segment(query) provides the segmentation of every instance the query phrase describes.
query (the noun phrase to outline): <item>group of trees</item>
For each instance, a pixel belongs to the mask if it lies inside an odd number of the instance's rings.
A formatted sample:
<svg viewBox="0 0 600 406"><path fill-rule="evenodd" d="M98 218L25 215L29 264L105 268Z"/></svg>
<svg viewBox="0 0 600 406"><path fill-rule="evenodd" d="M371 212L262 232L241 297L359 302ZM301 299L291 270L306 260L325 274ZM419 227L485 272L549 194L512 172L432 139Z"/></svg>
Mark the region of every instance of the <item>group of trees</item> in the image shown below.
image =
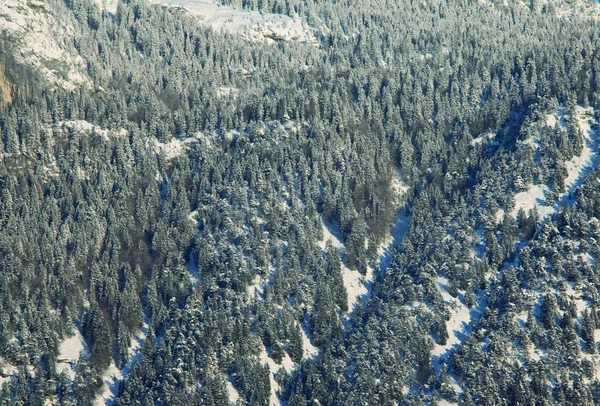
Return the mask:
<svg viewBox="0 0 600 406"><path fill-rule="evenodd" d="M85 59L94 90L43 89L38 93L17 92L14 102L0 110L0 358L16 368L3 385L0 397L5 404L92 404L111 360L119 369L129 362L131 341L146 320L149 326L140 356L119 388L116 404L227 404L229 379L243 403L267 405L275 384L278 398L290 404L420 404L444 399L465 404L599 403L595 330L600 324L596 271L599 188L595 171L573 197L575 202L544 222L534 210L511 216L515 195L532 183L547 185L549 205L565 193L566 161L581 154L585 140L576 123L576 104L597 106L600 99L600 32L595 22L576 18L568 21L521 7L446 1L274 2L234 2L234 6L299 15L320 31L320 45L250 43L204 26L183 11L136 0L121 2L112 16L89 0L51 1L52 7L74 21L73 47ZM460 300L474 314L458 345L440 357L431 356L435 346L448 344L450 309L440 289ZM387 238L399 208L410 214L410 230L385 273L379 272L377 247ZM59 343L79 327L90 351L81 356L74 379L56 369ZM365 301L350 309L343 277L344 266L363 272L375 268L371 291ZM329 244L322 250L323 222L339 226L344 252ZM263 348L278 365L289 355L295 367L272 372L262 358ZM564 105L564 126L547 124L544 115L555 112ZM307 338L320 352L313 358L303 357ZM399 197L394 182L406 184L407 192ZM449 286L441 288L437 279L444 276ZM508 213L498 223L498 208Z"/></svg>

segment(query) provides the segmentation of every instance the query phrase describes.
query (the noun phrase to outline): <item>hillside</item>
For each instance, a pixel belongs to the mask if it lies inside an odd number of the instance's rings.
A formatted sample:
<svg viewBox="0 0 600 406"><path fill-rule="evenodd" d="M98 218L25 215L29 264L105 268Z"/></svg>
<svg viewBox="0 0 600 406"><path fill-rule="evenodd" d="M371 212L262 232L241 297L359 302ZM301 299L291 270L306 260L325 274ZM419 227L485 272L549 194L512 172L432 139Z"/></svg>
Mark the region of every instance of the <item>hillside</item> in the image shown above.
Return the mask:
<svg viewBox="0 0 600 406"><path fill-rule="evenodd" d="M600 405L600 176L600 34L595 3L582 1L524 2L375 0L352 1L148 0L6 0L0 4L0 341L0 404L23 405L502 405Z"/></svg>

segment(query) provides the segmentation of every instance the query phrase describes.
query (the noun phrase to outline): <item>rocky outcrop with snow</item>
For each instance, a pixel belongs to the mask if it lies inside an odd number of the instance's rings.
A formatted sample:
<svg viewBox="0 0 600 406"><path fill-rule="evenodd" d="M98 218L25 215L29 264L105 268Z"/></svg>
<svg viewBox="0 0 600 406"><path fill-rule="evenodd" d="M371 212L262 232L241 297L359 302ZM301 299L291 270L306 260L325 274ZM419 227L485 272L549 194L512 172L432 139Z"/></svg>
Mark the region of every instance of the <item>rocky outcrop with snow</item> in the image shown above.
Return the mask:
<svg viewBox="0 0 600 406"><path fill-rule="evenodd" d="M90 81L85 72L86 65L84 60L72 47L74 32L74 28L67 18L60 18L64 11L59 6L49 2L33 0L1 0L0 5L0 37L7 48L4 52L9 51L16 64L25 67L48 82L52 86L57 86L71 90L83 85L90 85ZM6 59L0 63L0 86L3 90L5 103L10 102L12 90L10 80L6 75Z"/></svg>
<svg viewBox="0 0 600 406"><path fill-rule="evenodd" d="M199 17L202 22L216 30L238 35L247 40L257 42L292 41L317 44L312 28L298 16L292 17L286 15L266 13L261 13L257 11L240 9L222 5L215 1L207 0L149 0L155 3L181 8Z"/></svg>

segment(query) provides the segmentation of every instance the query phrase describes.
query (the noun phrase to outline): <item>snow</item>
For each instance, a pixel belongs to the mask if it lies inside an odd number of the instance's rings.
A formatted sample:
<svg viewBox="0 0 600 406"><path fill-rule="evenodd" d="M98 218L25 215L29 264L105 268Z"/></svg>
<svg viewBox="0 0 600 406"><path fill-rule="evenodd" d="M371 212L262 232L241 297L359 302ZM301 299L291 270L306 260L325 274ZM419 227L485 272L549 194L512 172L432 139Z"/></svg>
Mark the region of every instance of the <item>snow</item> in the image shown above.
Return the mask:
<svg viewBox="0 0 600 406"><path fill-rule="evenodd" d="M450 308L450 319L446 323L448 331L448 339L445 345L435 344L434 348L431 355L439 358L447 353L451 349L462 342L462 338L469 329L471 321L471 310L457 298L453 298L447 291L447 289L449 282L447 278L443 277L437 277L437 283L440 289L443 298L445 302Z"/></svg>
<svg viewBox="0 0 600 406"><path fill-rule="evenodd" d="M188 261L186 262L186 266L192 285L193 286L194 286L203 279L202 278L200 271L192 253L190 253L188 257Z"/></svg>
<svg viewBox="0 0 600 406"><path fill-rule="evenodd" d="M366 282L372 280L373 273L372 269L368 267L366 276L361 275L357 270L352 270L343 265L342 266L342 273L343 283L347 292L348 308L351 311L358 299L368 293Z"/></svg>
<svg viewBox="0 0 600 406"><path fill-rule="evenodd" d="M167 160L170 160L178 157L182 154L183 150L182 145L182 141L178 139L174 138L167 143L162 143L156 140L155 141L158 151L164 153Z"/></svg>
<svg viewBox="0 0 600 406"><path fill-rule="evenodd" d="M397 196L400 197L404 196L407 193L410 188L405 182L403 182L399 176L397 176L393 178L392 183L392 189Z"/></svg>
<svg viewBox="0 0 600 406"><path fill-rule="evenodd" d="M73 120L69 121L64 121L57 123L54 129L55 135L62 135L66 129L72 129L89 135L93 132L103 137L104 139L109 140L111 136L116 136L123 137L127 136L127 130L122 129L117 132L108 129L104 129L94 124L84 120Z"/></svg>
<svg viewBox="0 0 600 406"><path fill-rule="evenodd" d="M503 209L499 209L496 213L495 216L495 220L496 224L497 224L501 223L504 217L505 212Z"/></svg>
<svg viewBox="0 0 600 406"><path fill-rule="evenodd" d="M289 16L278 14L263 13L252 10L239 9L223 5L211 0L149 0L152 2L169 6L181 8L196 16L200 17L201 21L215 30L237 35L249 41L272 43L276 40L303 42L316 45L318 42L313 33L313 29L298 16Z"/></svg>
<svg viewBox="0 0 600 406"><path fill-rule="evenodd" d="M486 306L484 294L482 291L476 300L477 306L470 310L464 303L464 298L463 294L459 292L458 298L452 297L448 292L448 279L442 276L437 276L436 281L445 304L450 308L450 320L446 320L446 327L448 331L448 339L445 345L435 344L432 353L433 365L436 372L439 372L441 366L440 362L441 358L446 357L456 346L461 344L466 337L471 331L473 317L481 317Z"/></svg>
<svg viewBox="0 0 600 406"><path fill-rule="evenodd" d="M590 307L587 303L582 297L582 292L575 290L575 284L569 281L566 285L566 290L565 292L566 296L570 298L575 304L577 309L578 315L581 315L584 311Z"/></svg>
<svg viewBox="0 0 600 406"><path fill-rule="evenodd" d="M566 163L566 167L568 175L565 181L565 186L567 191L572 190L580 184L590 170L597 166L598 162L598 136L597 132L591 129L590 115L592 118L594 114L594 110L592 107L585 109L577 105L576 112L576 116L578 125L584 137L584 143L582 153Z"/></svg>
<svg viewBox="0 0 600 406"><path fill-rule="evenodd" d="M471 146L475 146L479 144L484 144L490 142L491 142L496 138L496 134L492 133L485 133L471 140Z"/></svg>
<svg viewBox="0 0 600 406"><path fill-rule="evenodd" d="M343 262L342 265L342 275L344 286L347 292L347 300L348 309L352 310L354 305L361 296L365 295L368 291L366 285L367 280L372 280L372 270L369 268L365 277L356 270L349 269ZM322 221L323 233L323 239L317 243L322 250L326 250L327 241L330 241L334 247L344 251L345 247L341 241L339 230L333 226L326 226Z"/></svg>
<svg viewBox="0 0 600 406"><path fill-rule="evenodd" d="M256 275L252 282L247 288L247 297L252 298L258 293L259 297L263 295L264 289L262 278L261 279L260 275Z"/></svg>
<svg viewBox="0 0 600 406"><path fill-rule="evenodd" d="M301 329L303 347L304 357L308 359L309 359L315 356L318 352L318 348L313 345L307 333L307 328L306 330L303 325Z"/></svg>
<svg viewBox="0 0 600 406"><path fill-rule="evenodd" d="M515 195L515 206L511 213L512 217L516 217L519 209L523 208L526 212L536 206L542 220L556 212L563 203L568 201L569 197L574 190L583 183L588 174L597 166L600 159L598 152L599 141L598 138L598 131L591 128L595 111L592 107L584 108L580 106L576 106L575 112L578 125L584 137L584 143L582 151L580 155L575 157L564 163L567 170L567 176L565 180L565 187L566 191L560 195L556 203L550 206L546 203L546 197L549 190L546 185L533 184L529 184L526 190ZM556 113L546 116L546 123L551 126L556 126L557 122L564 127L564 109L561 109Z"/></svg>
<svg viewBox="0 0 600 406"><path fill-rule="evenodd" d="M404 211L399 211L397 217L390 234L379 246L377 251L379 256L378 271L385 273L391 262L392 258L392 251L395 246L400 246L405 235L410 229L410 216ZM365 275L360 274L357 270L350 269L342 262L342 275L344 286L347 292L348 302L347 301L349 311L351 311L359 299L368 293L368 283L373 280L373 268L369 266ZM317 245L324 251L329 240L335 248L345 251L345 247L341 240L341 236L337 225L326 225L322 220L323 238ZM399 205L399 202L410 188L399 177L395 177L392 182L392 188L395 192L398 200L395 204Z"/></svg>
<svg viewBox="0 0 600 406"><path fill-rule="evenodd" d="M322 250L325 250L328 241L330 241L335 248L342 249L345 247L341 242L339 236L338 238L339 233L336 229L335 234L330 230L330 227L326 226L322 220L323 239L317 243Z"/></svg>
<svg viewBox="0 0 600 406"><path fill-rule="evenodd" d="M146 318L139 333L132 339L129 351L130 359L120 371L115 364L113 359L108 368L102 375L102 381L101 394L95 399L94 406L102 406L100 405L112 406L115 400L118 395L120 383L128 378L132 366L140 361L142 356L141 352L149 326L150 320Z"/></svg>
<svg viewBox="0 0 600 406"><path fill-rule="evenodd" d="M239 392L237 390L234 386L231 377L226 378L226 386L228 394L228 398L231 403L237 403L237 402L240 398Z"/></svg>
<svg viewBox="0 0 600 406"><path fill-rule="evenodd" d="M0 372L3 374L0 374L0 388L1 388L5 381L9 380L11 376L18 373L18 370L16 366L12 365L7 362L2 358L0 358Z"/></svg>
<svg viewBox="0 0 600 406"><path fill-rule="evenodd" d="M82 354L86 354L88 350L87 349L83 338L79 330L76 328L73 336L67 338L60 343L59 349L59 353L57 357L57 362L56 369L58 373L66 372L69 377L73 379L75 375L75 365Z"/></svg>
<svg viewBox="0 0 600 406"><path fill-rule="evenodd" d="M585 19L599 20L600 16L600 3L594 0L590 1L582 0L541 0L538 4L538 10L541 10L542 6L546 5L552 1L557 17L570 20L574 17ZM530 1L522 0L523 7L529 7Z"/></svg>
<svg viewBox="0 0 600 406"><path fill-rule="evenodd" d="M284 356L281 365L278 365L267 353L266 349L263 344L261 348L261 352L259 356L262 362L267 364L270 370L269 375L271 389L270 400L270 405L280 405L281 403L277 396L277 392L279 389L279 385L275 379L275 375L282 366L288 373L295 367L295 363L290 359L288 354L284 352Z"/></svg>
<svg viewBox="0 0 600 406"><path fill-rule="evenodd" d="M117 12L118 0L95 0L101 10L105 10L109 13L115 15Z"/></svg>
<svg viewBox="0 0 600 406"><path fill-rule="evenodd" d="M559 123L559 118L558 118L556 113L552 114L550 114L546 115L546 125L551 128L555 128L557 123Z"/></svg>
<svg viewBox="0 0 600 406"><path fill-rule="evenodd" d="M510 214L515 217L520 209L523 209L526 213L535 207L537 208L541 218L543 218L555 211L553 207L546 205L546 195L549 190L547 186L543 185L539 185L529 184L526 190L515 195L515 205Z"/></svg>
<svg viewBox="0 0 600 406"><path fill-rule="evenodd" d="M231 96L234 97L238 95L239 94L239 90L238 88L228 87L219 87L216 92L219 97L227 97Z"/></svg>
<svg viewBox="0 0 600 406"><path fill-rule="evenodd" d="M379 269L382 274L384 274L391 263L393 255L393 248L400 246L405 236L410 230L411 216L405 211L401 211L397 214L396 221L392 228L391 234L383 242L378 248L379 262Z"/></svg>

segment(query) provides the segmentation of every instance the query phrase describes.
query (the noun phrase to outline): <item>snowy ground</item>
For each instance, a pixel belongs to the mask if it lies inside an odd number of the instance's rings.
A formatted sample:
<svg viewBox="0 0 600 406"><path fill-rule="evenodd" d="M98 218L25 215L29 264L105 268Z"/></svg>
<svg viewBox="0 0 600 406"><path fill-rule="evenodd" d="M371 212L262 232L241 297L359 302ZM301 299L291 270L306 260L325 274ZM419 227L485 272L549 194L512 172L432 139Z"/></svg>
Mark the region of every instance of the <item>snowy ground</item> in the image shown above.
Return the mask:
<svg viewBox="0 0 600 406"><path fill-rule="evenodd" d="M102 128L87 121L83 120L74 120L70 121L66 121L60 122L53 128L54 134L56 136L64 134L65 130L72 129L89 135L93 132L103 137L104 139L109 140L111 136L118 136L123 137L127 136L127 131L123 129L117 132Z"/></svg>
<svg viewBox="0 0 600 406"><path fill-rule="evenodd" d="M364 276L357 271L350 269L342 262L342 275L344 286L347 292L348 308L350 312L359 298L366 294L368 290L366 285L367 281L372 279L372 270L369 268L366 276ZM329 240L335 248L345 251L345 247L341 240L340 232L336 225L330 225L328 226L323 223L323 239L317 243L324 251Z"/></svg>
<svg viewBox="0 0 600 406"><path fill-rule="evenodd" d="M229 376L226 380L226 387L228 394L228 399L230 402L235 404L240 398L239 392L238 392L233 383L233 379Z"/></svg>
<svg viewBox="0 0 600 406"><path fill-rule="evenodd" d="M238 35L247 40L272 42L278 40L304 42L312 44L318 43L311 28L298 16L290 17L286 15L263 13L255 11L240 9L222 5L216 1L206 0L149 0L155 3L176 7L180 7L201 18L203 22L216 30Z"/></svg>
<svg viewBox="0 0 600 406"><path fill-rule="evenodd" d="M306 330L303 325L301 329L303 346L304 357L308 359L314 357L318 352L318 348L313 345Z"/></svg>
<svg viewBox="0 0 600 406"><path fill-rule="evenodd" d="M440 357L444 355L456 345L461 343L465 336L470 330L471 316L471 310L458 298L452 297L448 292L448 279L444 277L438 277L437 282L441 293L446 305L450 308L450 319L446 323L449 337L445 345L440 345L436 344L432 352L433 357Z"/></svg>
<svg viewBox="0 0 600 406"><path fill-rule="evenodd" d="M105 10L109 13L114 15L117 11L117 8L119 0L96 0L96 3L99 5L100 9Z"/></svg>
<svg viewBox="0 0 600 406"><path fill-rule="evenodd" d="M405 235L410 229L410 218L403 209L398 214L395 222L389 235L378 247L379 262L377 268L378 271L384 274L391 263L393 254L393 248L400 246ZM342 274L343 282L347 292L348 300L348 308L350 312L357 302L367 294L369 286L373 279L373 268L368 266L366 275L362 275L356 270L350 269L342 262ZM326 225L323 221L323 239L317 243L321 249L325 250L328 241L331 241L332 245L342 251L345 251L345 247L341 240L341 234L337 225ZM400 201L410 188L397 177L393 179L392 187Z"/></svg>
<svg viewBox="0 0 600 406"><path fill-rule="evenodd" d="M584 144L582 152L580 156L576 156L565 163L568 175L565 181L565 187L566 191L560 195L558 201L551 205L547 205L546 198L549 188L545 185L536 185L530 184L526 191L515 194L515 206L511 213L514 218L521 207L526 212L536 206L541 218L541 220L556 212L561 205L566 202L570 202L569 197L574 190L583 183L589 172L597 166L600 159L598 154L599 138L598 130L594 130L590 127L594 122L594 109L577 106L576 111L576 116L579 127L584 137ZM565 118L564 109L559 109L558 113L546 116L546 124L553 127L558 123L563 126L565 125L564 118Z"/></svg>
<svg viewBox="0 0 600 406"><path fill-rule="evenodd" d="M266 348L263 345L261 349L260 358L262 362L267 364L269 368L270 372L269 374L271 390L270 401L270 405L280 405L281 403L278 398L277 393L279 389L279 385L275 379L275 375L282 366L288 373L292 371L295 367L295 363L290 359L288 354L284 352L284 356L280 366L267 354Z"/></svg>
<svg viewBox="0 0 600 406"><path fill-rule="evenodd" d="M380 246L378 251L380 256L379 265L381 272L385 272L391 261L393 248L400 245L405 234L410 228L410 217L402 210L398 216L390 234ZM372 282L373 270L370 266L365 277L355 270L349 270L342 261L342 277L348 296L348 307L351 311L356 303L368 294L368 284ZM282 366L287 372L291 372L298 366L290 358L286 352L280 366L269 356L266 348L262 345L260 356L260 360L269 367L270 372L269 376L271 385L270 405L280 405L281 403L277 397L278 385L275 379L275 375ZM341 240L339 229L336 225L327 225L322 221L323 233L323 239L317 244L324 251L329 240L335 248L341 249L343 255L345 247ZM306 322L301 325L304 359L314 358L318 353L318 349L312 343L309 330ZM248 295L252 296L256 293L262 294L265 283L258 275L248 288ZM239 399L239 395L230 378L227 384L229 399L233 403ZM401 197L409 189L401 182L397 180L393 186L397 194Z"/></svg>
<svg viewBox="0 0 600 406"><path fill-rule="evenodd" d="M112 406L116 397L118 394L120 383L128 378L132 366L140 361L142 356L141 352L147 333L150 320L146 319L143 324L141 331L133 338L129 350L130 359L121 370L118 369L113 360L102 376L102 392L96 399L94 403L95 406Z"/></svg>
<svg viewBox="0 0 600 406"><path fill-rule="evenodd" d="M5 360L2 358L0 358L0 388L1 388L5 381L9 380L11 376L18 373L18 370L16 366L10 364Z"/></svg>
<svg viewBox="0 0 600 406"><path fill-rule="evenodd" d="M411 217L404 211L398 212L398 214L390 235L380 246L378 250L379 258L379 264L380 272L384 275L392 260L394 247L400 247L405 235L410 229Z"/></svg>
<svg viewBox="0 0 600 406"><path fill-rule="evenodd" d="M60 343L59 349L59 353L57 357L57 362L56 369L58 373L66 372L69 377L73 379L75 375L75 366L81 355L85 355L88 351L86 344L79 330L75 327L75 334L72 336L67 338Z"/></svg>

